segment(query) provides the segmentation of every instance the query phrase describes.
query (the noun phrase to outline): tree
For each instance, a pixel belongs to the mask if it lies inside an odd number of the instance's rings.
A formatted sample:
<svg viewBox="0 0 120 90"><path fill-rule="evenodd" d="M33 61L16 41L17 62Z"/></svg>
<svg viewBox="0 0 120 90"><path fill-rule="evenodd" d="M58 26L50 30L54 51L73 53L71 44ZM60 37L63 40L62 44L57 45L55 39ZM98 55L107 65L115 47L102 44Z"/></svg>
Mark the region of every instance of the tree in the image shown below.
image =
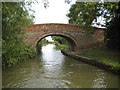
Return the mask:
<svg viewBox="0 0 120 90"><path fill-rule="evenodd" d="M21 61L23 61L27 59L32 55L33 55L33 53L23 42L23 31L24 31L22 27L30 24L33 24L33 16L31 16L28 12L28 11L25 6L28 4L24 2L3 2L2 5L2 34L3 32L2 39L2 48L3 52L2 50L3 63L3 67L10 66L11 66Z"/></svg>
<svg viewBox="0 0 120 90"><path fill-rule="evenodd" d="M52 36L52 38L55 42L56 41L61 44L68 44L68 42L65 38L58 36Z"/></svg>
<svg viewBox="0 0 120 90"><path fill-rule="evenodd" d="M120 33L120 29L119 31L120 27L120 1L119 3L119 7L115 12L115 16L111 21L109 25L107 31L106 36L107 40L106 38L107 42L107 47L118 50L120 51L120 38L119 40Z"/></svg>
<svg viewBox="0 0 120 90"><path fill-rule="evenodd" d="M107 27L107 24L111 21L114 16L115 18L115 12L114 12L118 7L118 3L116 2L110 3L112 2L76 2L76 4L73 4L69 11L70 12L66 15L69 17L69 23L72 24L76 24L82 26L90 26L95 24L100 25L106 27ZM100 17L104 18L104 24L102 24L98 21L101 21L97 19Z"/></svg>

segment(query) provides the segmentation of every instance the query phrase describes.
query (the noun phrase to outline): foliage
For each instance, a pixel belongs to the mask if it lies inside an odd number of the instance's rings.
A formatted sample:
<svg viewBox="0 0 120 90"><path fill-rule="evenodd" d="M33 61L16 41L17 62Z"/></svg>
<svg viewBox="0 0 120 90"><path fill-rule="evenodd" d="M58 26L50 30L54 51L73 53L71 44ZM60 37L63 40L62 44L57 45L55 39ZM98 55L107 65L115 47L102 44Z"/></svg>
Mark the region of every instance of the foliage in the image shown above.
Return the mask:
<svg viewBox="0 0 120 90"><path fill-rule="evenodd" d="M3 2L2 5L2 34L3 32L2 39L2 48L3 52L2 50L3 63L3 67L9 66L9 67L21 61L25 61L26 60L32 56L33 56L33 51L29 49L29 47L24 44L23 41L23 28L21 27L31 24L33 24L33 19L34 17L30 15L29 15L28 11L25 6L30 4L28 4L23 2Z"/></svg>
<svg viewBox="0 0 120 90"><path fill-rule="evenodd" d="M56 49L65 50L69 50L69 46L65 44L60 44L59 42L55 41L51 43L56 45Z"/></svg>
<svg viewBox="0 0 120 90"><path fill-rule="evenodd" d="M85 25L89 24L90 25L93 20L94 19L96 15L95 16L94 14L96 14L97 9L96 11L94 7L96 5L93 5L97 3L91 3L93 4L89 3L80 2L82 3L75 2L77 3L75 4L73 4L69 11L71 12L67 15L69 18L69 23L73 24L82 25L82 26ZM91 15L90 14L91 11L95 11L94 12L93 15Z"/></svg>
<svg viewBox="0 0 120 90"><path fill-rule="evenodd" d="M50 43L47 39L43 38L45 39L40 40L37 45L37 53L39 54L41 49L43 45Z"/></svg>
<svg viewBox="0 0 120 90"><path fill-rule="evenodd" d="M59 36L51 36L54 41L53 44L55 44L57 47L57 49L68 50L69 49L69 45L68 41L64 38Z"/></svg>
<svg viewBox="0 0 120 90"><path fill-rule="evenodd" d="M61 44L68 44L68 42L65 38L58 36L52 36L52 38L55 42L56 41Z"/></svg>
<svg viewBox="0 0 120 90"><path fill-rule="evenodd" d="M73 0L65 0L65 3L70 4L72 1Z"/></svg>
<svg viewBox="0 0 120 90"><path fill-rule="evenodd" d="M115 13L114 12L118 7L118 3L116 2L111 2L113 3L109 2L76 2L76 4L73 4L69 11L70 12L66 15L69 17L69 23L74 24L80 25L83 26L90 26L95 24L100 25L106 27L108 26L105 26L109 23L107 22L110 22L113 17L115 17ZM100 20L98 19L100 16L104 18L105 23L104 24L100 23Z"/></svg>
<svg viewBox="0 0 120 90"><path fill-rule="evenodd" d="M42 0L43 4L44 4L44 8L50 7L49 6L49 1L47 0Z"/></svg>
<svg viewBox="0 0 120 90"><path fill-rule="evenodd" d="M116 17L113 18L108 26L108 31L107 29L106 35L107 47L118 50L120 51L120 41L119 37L120 33L120 1L119 3L119 7L116 11L115 14L116 12Z"/></svg>

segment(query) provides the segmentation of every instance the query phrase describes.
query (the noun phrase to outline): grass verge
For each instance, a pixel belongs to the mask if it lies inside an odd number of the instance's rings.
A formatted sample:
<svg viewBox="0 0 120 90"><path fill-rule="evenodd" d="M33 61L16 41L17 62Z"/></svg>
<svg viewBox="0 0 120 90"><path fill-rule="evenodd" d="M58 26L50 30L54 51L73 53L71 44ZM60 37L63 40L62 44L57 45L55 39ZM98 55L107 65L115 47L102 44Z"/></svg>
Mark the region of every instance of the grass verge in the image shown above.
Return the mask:
<svg viewBox="0 0 120 90"><path fill-rule="evenodd" d="M120 60L119 62L120 57L119 52L114 50L106 49L108 48L101 46L103 47L96 47L91 49L76 53L76 55L82 56L95 59L96 60L99 62L106 63L104 64L111 65L116 68L120 68L120 63L119 65Z"/></svg>

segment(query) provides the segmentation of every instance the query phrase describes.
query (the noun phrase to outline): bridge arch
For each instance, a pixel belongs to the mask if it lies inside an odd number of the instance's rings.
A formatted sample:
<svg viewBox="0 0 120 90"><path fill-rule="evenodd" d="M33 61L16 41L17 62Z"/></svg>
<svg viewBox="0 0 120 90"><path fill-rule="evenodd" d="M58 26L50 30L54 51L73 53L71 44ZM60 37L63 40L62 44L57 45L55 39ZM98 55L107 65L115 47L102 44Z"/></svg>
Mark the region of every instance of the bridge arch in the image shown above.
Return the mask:
<svg viewBox="0 0 120 90"><path fill-rule="evenodd" d="M97 45L99 41L98 41L101 37L103 34L102 33L100 34L87 35L83 27L77 25L65 24L53 23L50 23L46 24L38 24L27 26L25 28L25 35L24 33L25 37L24 42L28 44L31 48L36 49L36 46L41 39L48 36L61 36L68 39L68 40L71 44L72 48L73 47L72 49L76 51L79 51L83 49L88 48L92 46Z"/></svg>
<svg viewBox="0 0 120 90"><path fill-rule="evenodd" d="M42 36L40 36L35 40L34 47L36 47L36 49L37 49L37 46L39 42L44 38L48 36L59 36L65 38L69 43L70 44L70 50L75 51L77 46L77 43L76 40L71 36L63 33L47 33L47 34L43 34ZM37 51L37 50L36 51Z"/></svg>

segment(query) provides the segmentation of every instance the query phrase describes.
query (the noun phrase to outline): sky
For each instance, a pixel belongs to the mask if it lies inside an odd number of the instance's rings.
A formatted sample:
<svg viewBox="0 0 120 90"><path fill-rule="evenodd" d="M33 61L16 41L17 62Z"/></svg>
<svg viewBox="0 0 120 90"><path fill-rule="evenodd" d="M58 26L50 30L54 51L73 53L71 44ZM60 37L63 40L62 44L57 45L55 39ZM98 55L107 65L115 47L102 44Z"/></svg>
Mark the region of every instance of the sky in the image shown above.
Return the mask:
<svg viewBox="0 0 120 90"><path fill-rule="evenodd" d="M51 23L61 23L68 24L68 17L66 15L69 11L70 8L72 4L74 4L76 0L71 0L73 1L69 4L65 3L65 0L48 0L49 2L49 7L45 8L44 7L44 3L43 5L42 0L36 0L39 2L34 4L33 4L31 8L35 11L35 15L34 13L35 17L35 21L34 19L35 24ZM46 40L53 41L51 37L50 36L45 38L48 39Z"/></svg>
<svg viewBox="0 0 120 90"><path fill-rule="evenodd" d="M46 8L48 9L44 8L44 3L43 5L42 0L38 0L38 3L34 3L36 4L32 5L32 9L35 10L35 24L51 23L63 23L67 24L68 23L68 19L66 15L67 14L69 10L71 5L74 3L75 3L76 0L71 0L73 1L69 4L65 3L65 0L48 0L49 2L49 7Z"/></svg>

